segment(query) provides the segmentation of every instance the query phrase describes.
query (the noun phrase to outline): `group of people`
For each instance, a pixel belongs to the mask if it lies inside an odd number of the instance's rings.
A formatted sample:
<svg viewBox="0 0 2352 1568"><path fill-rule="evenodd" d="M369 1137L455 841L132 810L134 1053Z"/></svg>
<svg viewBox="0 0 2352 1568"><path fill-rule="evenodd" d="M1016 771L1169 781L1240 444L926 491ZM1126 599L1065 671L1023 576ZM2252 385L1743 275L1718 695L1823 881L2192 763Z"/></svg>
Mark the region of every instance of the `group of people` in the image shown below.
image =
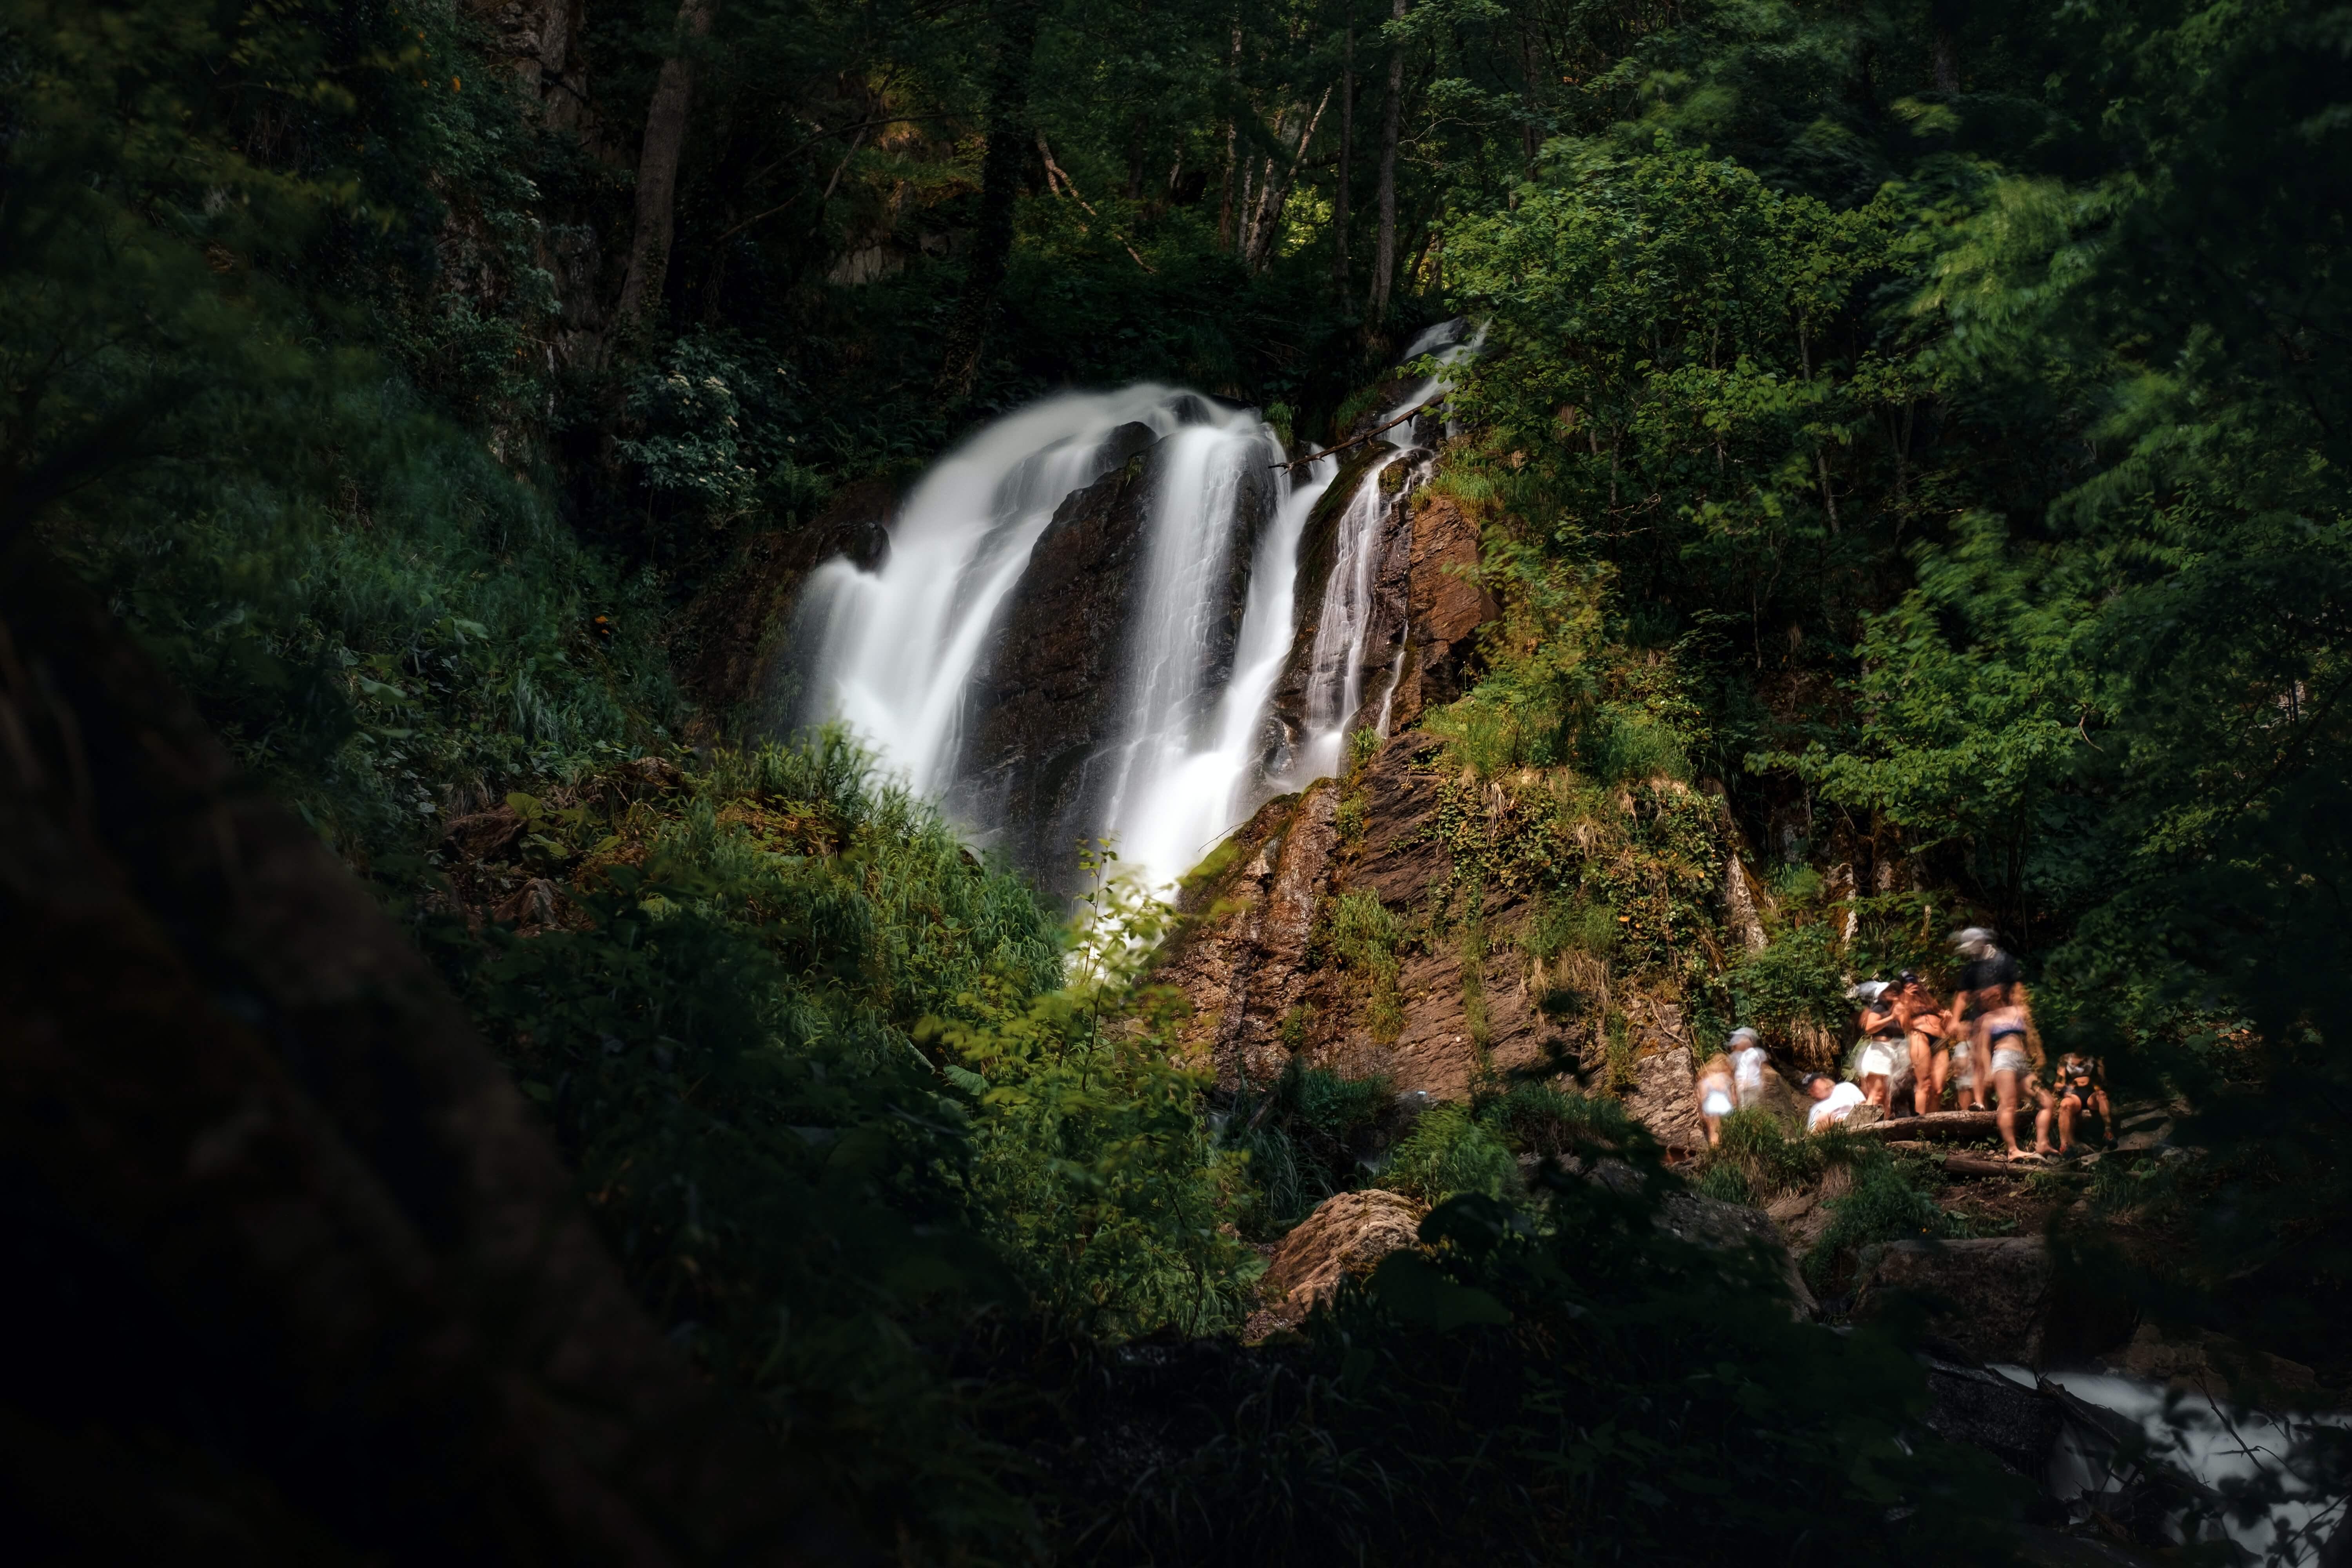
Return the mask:
<svg viewBox="0 0 2352 1568"><path fill-rule="evenodd" d="M1911 1114L1925 1115L1942 1107L1948 1092L1958 1109L1985 1111L1989 1099L2009 1158L2023 1161L2076 1152L2076 1131L2086 1117L2095 1114L2106 1142L2115 1141L2114 1119L2097 1060L2071 1053L2058 1062L2054 1082L2043 1079L2047 1061L2017 963L1984 928L1968 928L1951 939L1962 964L1948 1001L1912 972L1857 984L1848 995L1860 1005L1860 1035L1843 1080L1818 1072L1804 1079L1810 1132L1849 1120L1865 1104L1890 1118L1903 1100ZM1718 1142L1721 1117L1761 1099L1765 1056L1754 1029L1740 1028L1699 1073L1698 1095L1710 1144ZM2029 1100L2034 1108L2033 1148L2020 1147L2017 1114Z"/></svg>

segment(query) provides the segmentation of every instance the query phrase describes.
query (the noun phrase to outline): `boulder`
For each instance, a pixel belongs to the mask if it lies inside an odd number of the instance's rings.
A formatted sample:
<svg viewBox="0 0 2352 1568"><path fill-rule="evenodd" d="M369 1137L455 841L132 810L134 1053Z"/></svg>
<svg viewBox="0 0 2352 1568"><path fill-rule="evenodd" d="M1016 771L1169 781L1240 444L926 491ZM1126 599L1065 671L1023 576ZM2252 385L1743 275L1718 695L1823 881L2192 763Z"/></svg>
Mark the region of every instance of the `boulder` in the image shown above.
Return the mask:
<svg viewBox="0 0 2352 1568"><path fill-rule="evenodd" d="M1660 1208L1656 1223L1677 1237L1717 1249L1759 1248L1774 1258L1800 1318L1818 1315L1819 1305L1790 1253L1785 1237L1772 1217L1754 1208L1713 1199L1691 1191L1671 1193Z"/></svg>
<svg viewBox="0 0 2352 1568"><path fill-rule="evenodd" d="M1934 1331L1967 1354L1985 1362L2034 1366L2042 1360L2051 1299L2052 1260L2044 1243L2032 1237L1894 1242L1864 1258L1864 1280L1857 1293L1857 1315L1881 1312L1906 1297L1926 1303Z"/></svg>
<svg viewBox="0 0 2352 1568"><path fill-rule="evenodd" d="M1412 1199L1386 1191L1366 1190L1339 1194L1327 1199L1278 1243L1259 1290L1269 1309L1252 1325L1262 1331L1299 1323L1317 1304L1328 1300L1347 1276L1368 1274L1380 1259L1393 1252L1419 1245L1418 1226L1425 1210Z"/></svg>

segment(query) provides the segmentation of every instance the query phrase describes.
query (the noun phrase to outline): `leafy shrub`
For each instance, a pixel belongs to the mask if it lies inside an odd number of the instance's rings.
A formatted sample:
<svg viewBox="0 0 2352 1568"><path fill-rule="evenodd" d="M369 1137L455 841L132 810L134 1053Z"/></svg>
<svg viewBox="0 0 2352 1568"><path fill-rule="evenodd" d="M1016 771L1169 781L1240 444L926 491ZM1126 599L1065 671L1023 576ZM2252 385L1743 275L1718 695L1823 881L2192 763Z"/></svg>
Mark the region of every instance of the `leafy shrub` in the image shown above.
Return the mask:
<svg viewBox="0 0 2352 1568"><path fill-rule="evenodd" d="M1464 1103L1448 1102L1431 1107L1396 1147L1381 1179L1381 1185L1431 1204L1465 1192L1495 1198L1518 1186L1518 1170L1510 1148Z"/></svg>
<svg viewBox="0 0 2352 1568"><path fill-rule="evenodd" d="M1393 1041L1402 1026L1402 1016L1398 993L1399 967L1398 950L1406 936L1402 923L1382 905L1377 894L1367 889L1347 891L1330 902L1324 922L1323 945L1350 973L1361 977L1367 985L1364 1015L1368 1029L1376 1041Z"/></svg>
<svg viewBox="0 0 2352 1568"><path fill-rule="evenodd" d="M1394 1101L1391 1084L1383 1078L1348 1079L1327 1069L1308 1067L1294 1056L1276 1081L1262 1091L1244 1090L1236 1096L1220 1119L1219 1142L1245 1155L1254 1198L1244 1226L1251 1234L1267 1237L1290 1228L1324 1198L1359 1183L1377 1148L1378 1127Z"/></svg>

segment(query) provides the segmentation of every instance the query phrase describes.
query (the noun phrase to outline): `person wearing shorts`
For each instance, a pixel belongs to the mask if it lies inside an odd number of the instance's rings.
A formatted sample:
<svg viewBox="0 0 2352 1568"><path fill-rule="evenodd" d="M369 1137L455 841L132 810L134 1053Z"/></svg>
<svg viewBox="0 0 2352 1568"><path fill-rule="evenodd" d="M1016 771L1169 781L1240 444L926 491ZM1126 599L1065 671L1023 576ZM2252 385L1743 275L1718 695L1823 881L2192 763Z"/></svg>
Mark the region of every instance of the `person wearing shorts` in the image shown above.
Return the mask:
<svg viewBox="0 0 2352 1568"><path fill-rule="evenodd" d="M2062 1157L2074 1153L2074 1129L2086 1110L2099 1116L2105 1142L2111 1149L2116 1142L2113 1114L2104 1082L2103 1066L2097 1059L2079 1053L2068 1053L2058 1065L2056 1116L2059 1132L2058 1152Z"/></svg>
<svg viewBox="0 0 2352 1568"><path fill-rule="evenodd" d="M1996 1097L1996 1123L2011 1160L2044 1157L2055 1152L2050 1142L2053 1099L2037 1077L2044 1058L2031 1018L2030 1005L2015 960L1997 947L1990 932L1972 928L1956 934L1954 941L1966 962L1960 976L1960 989L1971 1010L1979 1058L1988 1065ZM2015 1120L2021 1102L2029 1097L2035 1101L2035 1144L2030 1154L2019 1147Z"/></svg>
<svg viewBox="0 0 2352 1568"><path fill-rule="evenodd" d="M1904 1029L1910 1063L1914 1113L1923 1116L1941 1107L1951 1057L1946 1043L1946 1018L1937 1000L1916 972L1906 971L1898 977L1895 1002L1896 1016Z"/></svg>
<svg viewBox="0 0 2352 1568"><path fill-rule="evenodd" d="M1891 1110L1891 1085L1904 1044L1904 1033L1888 984L1874 980L1855 986L1849 995L1862 1005L1858 1019L1861 1037L1853 1059L1853 1075L1868 1101L1878 1107L1883 1116Z"/></svg>
<svg viewBox="0 0 2352 1568"><path fill-rule="evenodd" d="M1733 1068L1737 1100L1740 1108L1745 1109L1760 1103L1764 1093L1764 1072L1767 1058L1757 1031L1751 1027L1742 1026L1734 1031L1727 1044L1727 1050Z"/></svg>
<svg viewBox="0 0 2352 1568"><path fill-rule="evenodd" d="M1737 1106L1734 1068L1729 1056L1717 1054L1707 1060L1699 1070L1696 1088L1708 1146L1712 1148L1720 1144L1720 1123Z"/></svg>

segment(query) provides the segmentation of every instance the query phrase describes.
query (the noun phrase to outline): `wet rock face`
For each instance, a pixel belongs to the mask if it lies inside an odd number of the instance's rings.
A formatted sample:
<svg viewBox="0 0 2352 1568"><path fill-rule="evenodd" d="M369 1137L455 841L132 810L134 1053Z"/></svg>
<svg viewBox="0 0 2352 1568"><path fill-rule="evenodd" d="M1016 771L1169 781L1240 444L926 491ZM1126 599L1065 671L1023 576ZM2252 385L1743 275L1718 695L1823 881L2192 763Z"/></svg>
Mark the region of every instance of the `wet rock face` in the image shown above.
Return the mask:
<svg viewBox="0 0 2352 1568"><path fill-rule="evenodd" d="M1067 498L1033 549L1029 566L997 627L967 720L964 777L954 805L971 819L1007 823L1003 847L1051 886L1066 889L1090 805L1105 784L1104 752L1118 740L1125 707L1129 632L1149 571L1148 512L1160 480L1159 444L1145 426L1132 424L1112 437L1115 468L1093 485ZM1257 537L1272 512L1275 498L1270 474L1246 477L1227 559L1223 614L1213 619L1205 662L1209 684L1219 687L1231 668Z"/></svg>

